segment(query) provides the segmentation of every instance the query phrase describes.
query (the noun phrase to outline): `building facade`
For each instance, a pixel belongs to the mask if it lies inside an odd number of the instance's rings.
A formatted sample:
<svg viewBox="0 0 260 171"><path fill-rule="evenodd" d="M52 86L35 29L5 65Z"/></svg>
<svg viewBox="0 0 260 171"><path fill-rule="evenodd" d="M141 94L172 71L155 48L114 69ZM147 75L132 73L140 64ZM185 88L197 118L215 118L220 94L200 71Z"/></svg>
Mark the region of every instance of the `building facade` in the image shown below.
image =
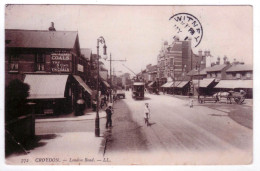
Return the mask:
<svg viewBox="0 0 260 171"><path fill-rule="evenodd" d="M89 63L81 54L78 33L75 31L55 31L55 29L47 30L19 30L5 29L5 85L7 86L9 82L15 79L18 79L30 85L29 97L28 100L36 102L36 113L55 113L68 112L74 109L77 99L91 96L92 90L88 87L86 83L88 79L89 67ZM86 98L85 100L90 100L90 98Z"/></svg>

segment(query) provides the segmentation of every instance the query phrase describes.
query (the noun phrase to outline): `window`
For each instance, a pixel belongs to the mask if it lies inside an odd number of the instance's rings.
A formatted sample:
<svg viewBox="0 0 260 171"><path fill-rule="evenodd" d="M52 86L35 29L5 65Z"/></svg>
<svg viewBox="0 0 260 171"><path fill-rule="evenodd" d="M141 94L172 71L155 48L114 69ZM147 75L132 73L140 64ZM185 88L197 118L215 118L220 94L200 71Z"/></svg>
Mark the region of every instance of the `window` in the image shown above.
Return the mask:
<svg viewBox="0 0 260 171"><path fill-rule="evenodd" d="M45 55L43 54L36 54L36 71L44 71L45 69Z"/></svg>
<svg viewBox="0 0 260 171"><path fill-rule="evenodd" d="M251 78L251 73L249 72L247 72L246 75L247 78Z"/></svg>
<svg viewBox="0 0 260 171"><path fill-rule="evenodd" d="M9 70L12 71L18 71L19 65L19 60L18 55L12 54L11 56L10 54L9 63Z"/></svg>
<svg viewBox="0 0 260 171"><path fill-rule="evenodd" d="M170 61L170 66L173 66L173 58L171 58Z"/></svg>
<svg viewBox="0 0 260 171"><path fill-rule="evenodd" d="M236 77L237 79L241 78L241 74L240 73L236 73Z"/></svg>

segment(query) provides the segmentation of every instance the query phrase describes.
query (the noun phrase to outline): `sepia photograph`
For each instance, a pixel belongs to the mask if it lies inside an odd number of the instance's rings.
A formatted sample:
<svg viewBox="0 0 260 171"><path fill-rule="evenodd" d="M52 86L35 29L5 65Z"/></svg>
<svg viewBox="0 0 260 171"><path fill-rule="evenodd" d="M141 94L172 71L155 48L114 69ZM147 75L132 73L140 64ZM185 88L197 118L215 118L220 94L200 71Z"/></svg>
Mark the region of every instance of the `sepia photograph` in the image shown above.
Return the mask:
<svg viewBox="0 0 260 171"><path fill-rule="evenodd" d="M6 165L178 165L250 165L254 162L253 143L254 133L253 120L254 87L253 50L253 6L249 5L136 5L38 4L6 4L4 8L4 52L3 56L4 70L4 155Z"/></svg>

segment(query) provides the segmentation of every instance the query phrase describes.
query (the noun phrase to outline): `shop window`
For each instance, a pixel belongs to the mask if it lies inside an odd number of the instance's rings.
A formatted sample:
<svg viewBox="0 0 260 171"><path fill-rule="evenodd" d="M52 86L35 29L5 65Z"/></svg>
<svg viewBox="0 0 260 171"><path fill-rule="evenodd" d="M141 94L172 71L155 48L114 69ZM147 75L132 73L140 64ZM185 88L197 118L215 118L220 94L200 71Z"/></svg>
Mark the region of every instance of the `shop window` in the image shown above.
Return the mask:
<svg viewBox="0 0 260 171"><path fill-rule="evenodd" d="M171 58L170 61L170 66L173 66L173 58Z"/></svg>
<svg viewBox="0 0 260 171"><path fill-rule="evenodd" d="M36 71L44 71L45 69L45 55L43 54L36 54Z"/></svg>
<svg viewBox="0 0 260 171"><path fill-rule="evenodd" d="M251 73L249 71L247 74L246 72L246 77L249 78L251 78Z"/></svg>
<svg viewBox="0 0 260 171"><path fill-rule="evenodd" d="M240 73L236 73L236 78L239 79L241 78L241 74Z"/></svg>
<svg viewBox="0 0 260 171"><path fill-rule="evenodd" d="M14 55L10 55L9 62L9 71L18 71L19 65L19 59L18 55L12 54Z"/></svg>

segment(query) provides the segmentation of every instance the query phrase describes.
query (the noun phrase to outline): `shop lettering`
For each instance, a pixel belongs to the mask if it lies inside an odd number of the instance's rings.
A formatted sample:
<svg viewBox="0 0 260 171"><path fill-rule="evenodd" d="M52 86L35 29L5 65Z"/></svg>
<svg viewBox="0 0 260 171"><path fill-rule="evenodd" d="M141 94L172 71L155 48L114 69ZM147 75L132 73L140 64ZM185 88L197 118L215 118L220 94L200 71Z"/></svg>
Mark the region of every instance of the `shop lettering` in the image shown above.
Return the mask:
<svg viewBox="0 0 260 171"><path fill-rule="evenodd" d="M70 72L70 63L63 61L52 61L52 66L51 68L52 72Z"/></svg>
<svg viewBox="0 0 260 171"><path fill-rule="evenodd" d="M71 60L71 54L51 54L51 59L54 60L62 60L66 61Z"/></svg>

